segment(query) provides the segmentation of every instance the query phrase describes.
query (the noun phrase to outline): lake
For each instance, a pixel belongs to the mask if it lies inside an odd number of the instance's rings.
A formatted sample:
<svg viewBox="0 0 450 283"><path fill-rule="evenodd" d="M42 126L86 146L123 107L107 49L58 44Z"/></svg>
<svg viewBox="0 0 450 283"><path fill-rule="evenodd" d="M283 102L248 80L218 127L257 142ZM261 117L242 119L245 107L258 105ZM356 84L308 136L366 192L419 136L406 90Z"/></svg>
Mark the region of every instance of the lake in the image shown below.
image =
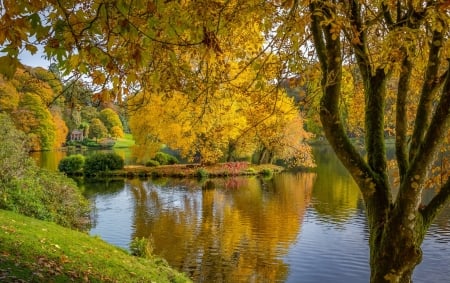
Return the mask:
<svg viewBox="0 0 450 283"><path fill-rule="evenodd" d="M318 167L315 173L294 172L278 174L269 179L254 177L243 177L202 181L190 179L125 179L118 182L83 183L86 195L92 200L94 226L89 233L99 236L109 243L128 249L131 239L138 237L148 237L153 243L154 253L165 258L171 266L186 273L196 282L369 282L368 247L368 234L362 198L355 184L329 147L319 147L314 150ZM432 226L423 244L424 259L414 273L414 282L450 282L450 208L447 208ZM424 199L432 198L433 191L425 193Z"/></svg>

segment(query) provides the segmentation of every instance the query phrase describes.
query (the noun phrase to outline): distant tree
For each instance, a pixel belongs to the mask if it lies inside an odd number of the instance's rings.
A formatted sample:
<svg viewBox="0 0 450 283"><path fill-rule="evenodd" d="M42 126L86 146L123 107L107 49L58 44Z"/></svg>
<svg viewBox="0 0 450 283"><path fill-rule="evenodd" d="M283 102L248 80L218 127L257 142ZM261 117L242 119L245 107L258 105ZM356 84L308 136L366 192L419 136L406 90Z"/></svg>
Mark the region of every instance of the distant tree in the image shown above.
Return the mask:
<svg viewBox="0 0 450 283"><path fill-rule="evenodd" d="M111 136L114 138L122 138L124 137L124 133L122 129L118 126L113 126L110 131Z"/></svg>
<svg viewBox="0 0 450 283"><path fill-rule="evenodd" d="M33 150L49 150L54 147L56 138L56 129L54 120L52 115L48 109L43 103L39 95L30 93L25 93L20 102L18 110L11 113L17 128L29 135L32 143L31 148Z"/></svg>
<svg viewBox="0 0 450 283"><path fill-rule="evenodd" d="M12 82L5 80L0 74L0 111L5 111L10 112L16 110L19 104L20 98L19 94L16 89L11 83Z"/></svg>
<svg viewBox="0 0 450 283"><path fill-rule="evenodd" d="M88 137L91 138L97 139L107 137L108 133L108 131L107 129L101 120L97 118L95 118L91 120L91 121L89 129L89 133Z"/></svg>
<svg viewBox="0 0 450 283"><path fill-rule="evenodd" d="M69 131L64 120L63 120L59 111L52 111L53 120L55 125L55 129L56 133L54 146L57 148L62 146L66 141L68 134Z"/></svg>
<svg viewBox="0 0 450 283"><path fill-rule="evenodd" d="M82 122L88 122L92 120L94 118L99 118L99 114L100 114L96 108L92 106L88 106L84 105L85 106L82 106L80 111L81 117Z"/></svg>
<svg viewBox="0 0 450 283"><path fill-rule="evenodd" d="M111 135L111 130L113 127L117 127L121 130L123 135L123 126L118 114L113 110L109 108L106 108L101 111L100 110L99 119L101 120L108 130Z"/></svg>

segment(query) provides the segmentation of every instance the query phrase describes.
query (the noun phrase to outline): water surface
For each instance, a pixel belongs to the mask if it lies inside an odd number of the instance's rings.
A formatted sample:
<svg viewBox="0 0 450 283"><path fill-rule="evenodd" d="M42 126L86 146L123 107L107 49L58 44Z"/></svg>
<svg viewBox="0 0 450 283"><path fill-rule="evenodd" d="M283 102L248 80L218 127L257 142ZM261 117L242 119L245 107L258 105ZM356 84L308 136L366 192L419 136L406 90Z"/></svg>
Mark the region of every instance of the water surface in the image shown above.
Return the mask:
<svg viewBox="0 0 450 283"><path fill-rule="evenodd" d="M214 179L209 182L187 179L123 180L119 182L84 183L85 191L94 204L93 218L95 224L90 233L101 237L108 242L127 249L131 240L136 237L147 237L152 240L155 254L164 257L170 265L184 272L197 282L281 282L304 283L327 282L368 282L369 277L367 224L360 193L353 181L328 147L319 147L315 151L318 168L317 173L285 173L274 176L271 180L255 177L247 178ZM414 275L414 282L450 282L450 208L447 208L431 227L423 245L424 259L416 269ZM40 160L55 168L61 157L45 153ZM427 191L423 200L429 200L435 192Z"/></svg>

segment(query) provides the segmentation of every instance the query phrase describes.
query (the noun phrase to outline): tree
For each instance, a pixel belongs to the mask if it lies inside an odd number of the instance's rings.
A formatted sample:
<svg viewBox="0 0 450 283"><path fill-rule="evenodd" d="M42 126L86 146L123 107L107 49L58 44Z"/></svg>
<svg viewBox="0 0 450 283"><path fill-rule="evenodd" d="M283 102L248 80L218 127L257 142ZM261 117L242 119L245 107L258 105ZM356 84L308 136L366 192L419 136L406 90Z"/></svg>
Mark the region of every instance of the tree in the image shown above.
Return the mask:
<svg viewBox="0 0 450 283"><path fill-rule="evenodd" d="M8 81L4 80L3 76L1 76L0 79L0 110L10 112L16 110L19 104L20 98L20 97L14 86Z"/></svg>
<svg viewBox="0 0 450 283"><path fill-rule="evenodd" d="M55 125L55 141L54 146L57 148L62 146L66 141L68 133L68 129L65 122L64 121L61 116L60 112L56 111L52 111L53 121Z"/></svg>
<svg viewBox="0 0 450 283"><path fill-rule="evenodd" d="M113 130L112 132L113 127L115 129L114 136L116 137L123 136L123 126L118 114L113 110L109 108L106 108L101 111L100 110L99 118L103 123L108 130L108 131L112 136L113 134Z"/></svg>
<svg viewBox="0 0 450 283"><path fill-rule="evenodd" d="M428 203L421 203L421 197L427 178L428 168L433 165L434 158L442 145L444 136L448 134L450 111L450 75L448 61L448 5L438 1L403 2L375 1L371 2L349 1L311 1L309 7L311 15L311 29L317 56L321 64L323 95L321 99L320 115L325 134L333 148L360 188L364 199L370 232L370 248L371 282L410 282L413 270L422 258L421 245L428 227L450 199L450 178L443 182L434 198ZM349 140L343 124L340 103L342 99L342 67L354 60L357 65L364 86L365 104L365 139L367 159L363 158ZM388 83L391 78L396 79L396 107L395 136L396 158L400 179L397 196L394 198L388 176L388 165L385 149L384 117ZM408 134L409 117L406 110L407 98L411 95L413 70L419 70L422 75L420 79L421 88L412 133Z"/></svg>
<svg viewBox="0 0 450 283"><path fill-rule="evenodd" d="M31 143L31 150L49 150L53 148L55 144L56 132L55 123L52 115L48 109L43 103L41 99L37 94L25 93L20 101L19 108L15 111L11 113L17 128L25 133L29 136Z"/></svg>
<svg viewBox="0 0 450 283"><path fill-rule="evenodd" d="M106 137L108 135L108 131L107 129L101 120L97 118L93 118L95 119L92 119L90 124L89 131L88 136L89 134L89 138L93 138L97 139Z"/></svg>

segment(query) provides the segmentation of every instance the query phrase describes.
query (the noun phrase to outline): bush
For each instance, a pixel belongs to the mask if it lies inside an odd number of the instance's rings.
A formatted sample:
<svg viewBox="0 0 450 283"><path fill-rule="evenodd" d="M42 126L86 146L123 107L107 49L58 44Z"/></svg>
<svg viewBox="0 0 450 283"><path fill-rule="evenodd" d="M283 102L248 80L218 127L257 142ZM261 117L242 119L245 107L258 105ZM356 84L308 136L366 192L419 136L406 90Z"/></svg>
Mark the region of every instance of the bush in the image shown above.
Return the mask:
<svg viewBox="0 0 450 283"><path fill-rule="evenodd" d="M169 154L162 152L157 152L154 158L154 160L158 161L160 165L166 165L171 164L169 165L177 164L179 163L178 159L175 157Z"/></svg>
<svg viewBox="0 0 450 283"><path fill-rule="evenodd" d="M27 216L42 220L53 222L65 227L80 229L84 230L88 228L90 207L88 202L82 195L74 181L60 173L47 171L41 169L31 173L25 178L15 180L9 183L4 198L0 199L0 208L13 211Z"/></svg>
<svg viewBox="0 0 450 283"><path fill-rule="evenodd" d="M154 158L157 162L159 162L160 165L167 165L168 163L168 155L162 152L157 152Z"/></svg>
<svg viewBox="0 0 450 283"><path fill-rule="evenodd" d="M85 174L90 175L100 172L112 170L116 170L123 169L124 165L124 161L122 157L115 153L96 153L86 158L85 163L84 170Z"/></svg>
<svg viewBox="0 0 450 283"><path fill-rule="evenodd" d="M153 245L152 241L143 237L141 238L136 238L138 237L134 238L130 244L130 250L132 255L135 256L144 258L148 258L148 259L152 257L153 249Z"/></svg>
<svg viewBox="0 0 450 283"><path fill-rule="evenodd" d="M85 158L83 155L79 154L74 154L76 155L71 155L63 158L60 162L58 166L59 171L63 172L67 174L72 174L81 171L83 167L85 162Z"/></svg>
<svg viewBox="0 0 450 283"><path fill-rule="evenodd" d="M261 170L261 174L265 177L268 177L269 178L273 176L273 172L272 170L268 168L265 168Z"/></svg>
<svg viewBox="0 0 450 283"><path fill-rule="evenodd" d="M207 178L209 174L207 170L203 168L199 168L201 169L198 169L196 174L198 178L203 179Z"/></svg>
<svg viewBox="0 0 450 283"><path fill-rule="evenodd" d="M152 160L147 161L145 165L145 166L150 167L160 166L159 165L161 164L157 161L152 159Z"/></svg>
<svg viewBox="0 0 450 283"><path fill-rule="evenodd" d="M172 165L174 164L178 164L179 162L179 160L175 157L171 155L169 155L168 162L168 164Z"/></svg>
<svg viewBox="0 0 450 283"><path fill-rule="evenodd" d="M6 116L0 113L0 209L4 209L9 210L42 220L51 221L63 226L74 228L86 228L89 211L89 206L88 202L82 195L73 180L58 172L51 172L40 169L28 155L24 135L14 127L11 120Z"/></svg>

